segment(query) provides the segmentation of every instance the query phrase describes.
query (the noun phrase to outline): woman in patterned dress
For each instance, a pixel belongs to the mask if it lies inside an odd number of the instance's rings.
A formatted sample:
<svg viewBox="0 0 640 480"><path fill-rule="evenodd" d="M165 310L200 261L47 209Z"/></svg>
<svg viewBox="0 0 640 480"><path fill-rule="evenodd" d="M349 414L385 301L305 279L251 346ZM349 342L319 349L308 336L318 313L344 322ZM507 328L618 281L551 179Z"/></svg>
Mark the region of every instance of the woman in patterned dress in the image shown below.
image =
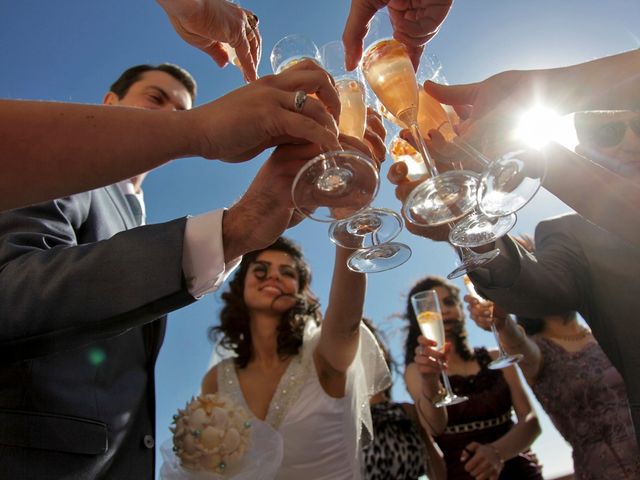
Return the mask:
<svg viewBox="0 0 640 480"><path fill-rule="evenodd" d="M628 480L640 478L640 453L634 432L625 386L622 378L593 337L591 331L578 323L575 312L562 315L547 316L542 319L518 318L519 325L496 306L494 320L505 350L510 353L519 353L524 356L519 365L524 376L536 396L558 430L572 447L575 476L577 480L615 479ZM485 313L492 304L467 297L472 319L483 328L490 328L491 319Z"/></svg>
<svg viewBox="0 0 640 480"><path fill-rule="evenodd" d="M364 480L415 480L424 474L431 480L446 480L446 470L441 453L430 435L421 425L416 407L413 403L395 402L391 400L392 384L387 389L372 396L370 402L374 436L371 442L363 449L362 468ZM390 370L397 371L397 365L373 323L367 319L362 319L364 323L374 335L380 346Z"/></svg>
<svg viewBox="0 0 640 480"><path fill-rule="evenodd" d="M363 422L371 429L368 404L369 396L385 388L389 381L388 370L376 341L361 323L366 282L365 275L350 271L345 264L351 251L337 247L332 287L325 316L321 322L318 300L310 289L310 271L299 248L288 240L280 239L273 245L245 256L222 298L221 324L213 330L221 336L221 345L234 353L235 358L227 358L210 369L203 380L202 393L224 393L246 408L257 421L264 421L280 433L283 444L283 458L276 478L286 480L315 479L348 480L360 478L359 458L360 450L361 426Z"/></svg>
<svg viewBox="0 0 640 480"><path fill-rule="evenodd" d="M497 356L497 351L489 351L484 348L477 348L472 351L467 344L462 305L457 287L441 278L431 276L418 281L409 292L408 297L418 292L433 289L437 290L443 317L446 341L449 345L446 370L455 393L469 397L467 402L447 407L448 421L446 429L434 438L444 454L448 478L458 480L484 479L543 480L535 457L528 449L541 431L536 415L513 367L497 370L488 369L487 365ZM420 398L420 391L413 386L416 371L420 363L436 360L423 358L430 355L417 345L423 341L411 304L408 299L405 317L408 321L408 333L405 348L405 379L408 389L417 402ZM514 423L511 418L514 411L518 421ZM428 398L433 402L438 398Z"/></svg>

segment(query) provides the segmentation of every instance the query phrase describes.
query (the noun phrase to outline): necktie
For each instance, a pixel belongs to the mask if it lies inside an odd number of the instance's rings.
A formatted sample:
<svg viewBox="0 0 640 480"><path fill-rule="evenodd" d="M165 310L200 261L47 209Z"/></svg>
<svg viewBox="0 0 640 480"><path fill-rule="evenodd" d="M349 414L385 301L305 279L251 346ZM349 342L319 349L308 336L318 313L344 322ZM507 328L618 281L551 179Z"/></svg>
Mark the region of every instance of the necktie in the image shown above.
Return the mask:
<svg viewBox="0 0 640 480"><path fill-rule="evenodd" d="M125 194L125 197L129 205L134 217L136 222L136 226L142 225L144 221L142 209L140 202L137 197L133 194Z"/></svg>

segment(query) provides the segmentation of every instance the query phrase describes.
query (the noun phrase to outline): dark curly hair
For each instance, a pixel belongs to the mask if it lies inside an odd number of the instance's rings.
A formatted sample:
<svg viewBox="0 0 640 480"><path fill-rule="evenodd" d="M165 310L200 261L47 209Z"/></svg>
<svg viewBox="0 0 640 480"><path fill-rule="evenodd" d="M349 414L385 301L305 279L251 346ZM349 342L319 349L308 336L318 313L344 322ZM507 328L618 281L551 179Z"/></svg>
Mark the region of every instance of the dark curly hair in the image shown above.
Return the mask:
<svg viewBox="0 0 640 480"><path fill-rule="evenodd" d="M405 366L413 362L415 355L415 349L418 345L417 338L421 333L411 302L411 295L419 292L433 289L437 287L443 287L449 290L450 294L456 298L457 303L461 305L460 294L460 289L443 278L438 276L429 276L420 280L412 287L407 296L406 309L403 318L408 321L407 330L407 335L405 343ZM458 329L455 333L454 343L456 350L464 360L472 360L474 356L467 343L467 333L461 321Z"/></svg>
<svg viewBox="0 0 640 480"><path fill-rule="evenodd" d="M220 314L220 325L209 328L209 338L215 342L220 338L220 345L224 348L235 352L237 356L234 360L239 369L246 367L253 353L251 334L249 323L249 312L244 300L244 288L245 278L250 266L263 251L274 250L286 253L293 258L299 278L299 290L296 295L297 301L295 306L283 314L277 330L277 352L281 359L298 354L303 338L304 327L309 320L319 323L321 319L319 302L315 294L310 290L311 272L298 245L286 238L280 237L271 245L265 248L248 253L244 256L238 269L229 283L229 288L221 295L224 305Z"/></svg>

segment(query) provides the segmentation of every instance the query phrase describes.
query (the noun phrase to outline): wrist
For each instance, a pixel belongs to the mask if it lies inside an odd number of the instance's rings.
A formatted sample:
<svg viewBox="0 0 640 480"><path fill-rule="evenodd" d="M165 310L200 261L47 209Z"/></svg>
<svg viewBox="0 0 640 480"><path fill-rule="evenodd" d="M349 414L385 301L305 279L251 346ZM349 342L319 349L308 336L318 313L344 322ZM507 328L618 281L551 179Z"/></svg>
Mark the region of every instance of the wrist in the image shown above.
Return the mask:
<svg viewBox="0 0 640 480"><path fill-rule="evenodd" d="M523 327L516 324L509 316L504 326L499 330L500 336L500 342L505 349L514 349L523 345L526 341L527 337Z"/></svg>
<svg viewBox="0 0 640 480"><path fill-rule="evenodd" d="M197 123L193 120L192 111L173 111L171 112L157 112L165 116L165 128L161 131L166 132L162 135L171 142L170 147L171 151L169 152L171 159L184 158L195 156L203 156L199 147L200 141L200 136L197 132L196 127Z"/></svg>
<svg viewBox="0 0 640 480"><path fill-rule="evenodd" d="M501 466L505 464L505 460L503 456L499 449L494 444L490 443L486 445L491 448L493 451L495 455L497 461Z"/></svg>
<svg viewBox="0 0 640 480"><path fill-rule="evenodd" d="M438 382L436 386L431 388L426 388L423 386L421 393L424 398L432 405L435 406L436 403L443 399L446 395L446 389Z"/></svg>
<svg viewBox="0 0 640 480"><path fill-rule="evenodd" d="M241 226L243 225L241 212L238 211L239 207L235 205L224 211L222 222L222 235L225 264L226 263L245 254L251 250L245 243L247 236L246 229Z"/></svg>

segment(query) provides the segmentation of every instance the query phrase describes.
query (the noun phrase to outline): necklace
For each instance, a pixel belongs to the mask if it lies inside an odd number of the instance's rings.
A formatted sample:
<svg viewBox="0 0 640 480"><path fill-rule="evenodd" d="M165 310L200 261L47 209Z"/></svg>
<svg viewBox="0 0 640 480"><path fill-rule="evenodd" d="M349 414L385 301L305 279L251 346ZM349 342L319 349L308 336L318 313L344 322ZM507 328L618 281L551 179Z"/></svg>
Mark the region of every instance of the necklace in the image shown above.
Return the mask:
<svg viewBox="0 0 640 480"><path fill-rule="evenodd" d="M569 335L558 335L544 334L551 338L569 342L582 340L592 334L591 330L587 328L583 328L580 332L575 334Z"/></svg>

